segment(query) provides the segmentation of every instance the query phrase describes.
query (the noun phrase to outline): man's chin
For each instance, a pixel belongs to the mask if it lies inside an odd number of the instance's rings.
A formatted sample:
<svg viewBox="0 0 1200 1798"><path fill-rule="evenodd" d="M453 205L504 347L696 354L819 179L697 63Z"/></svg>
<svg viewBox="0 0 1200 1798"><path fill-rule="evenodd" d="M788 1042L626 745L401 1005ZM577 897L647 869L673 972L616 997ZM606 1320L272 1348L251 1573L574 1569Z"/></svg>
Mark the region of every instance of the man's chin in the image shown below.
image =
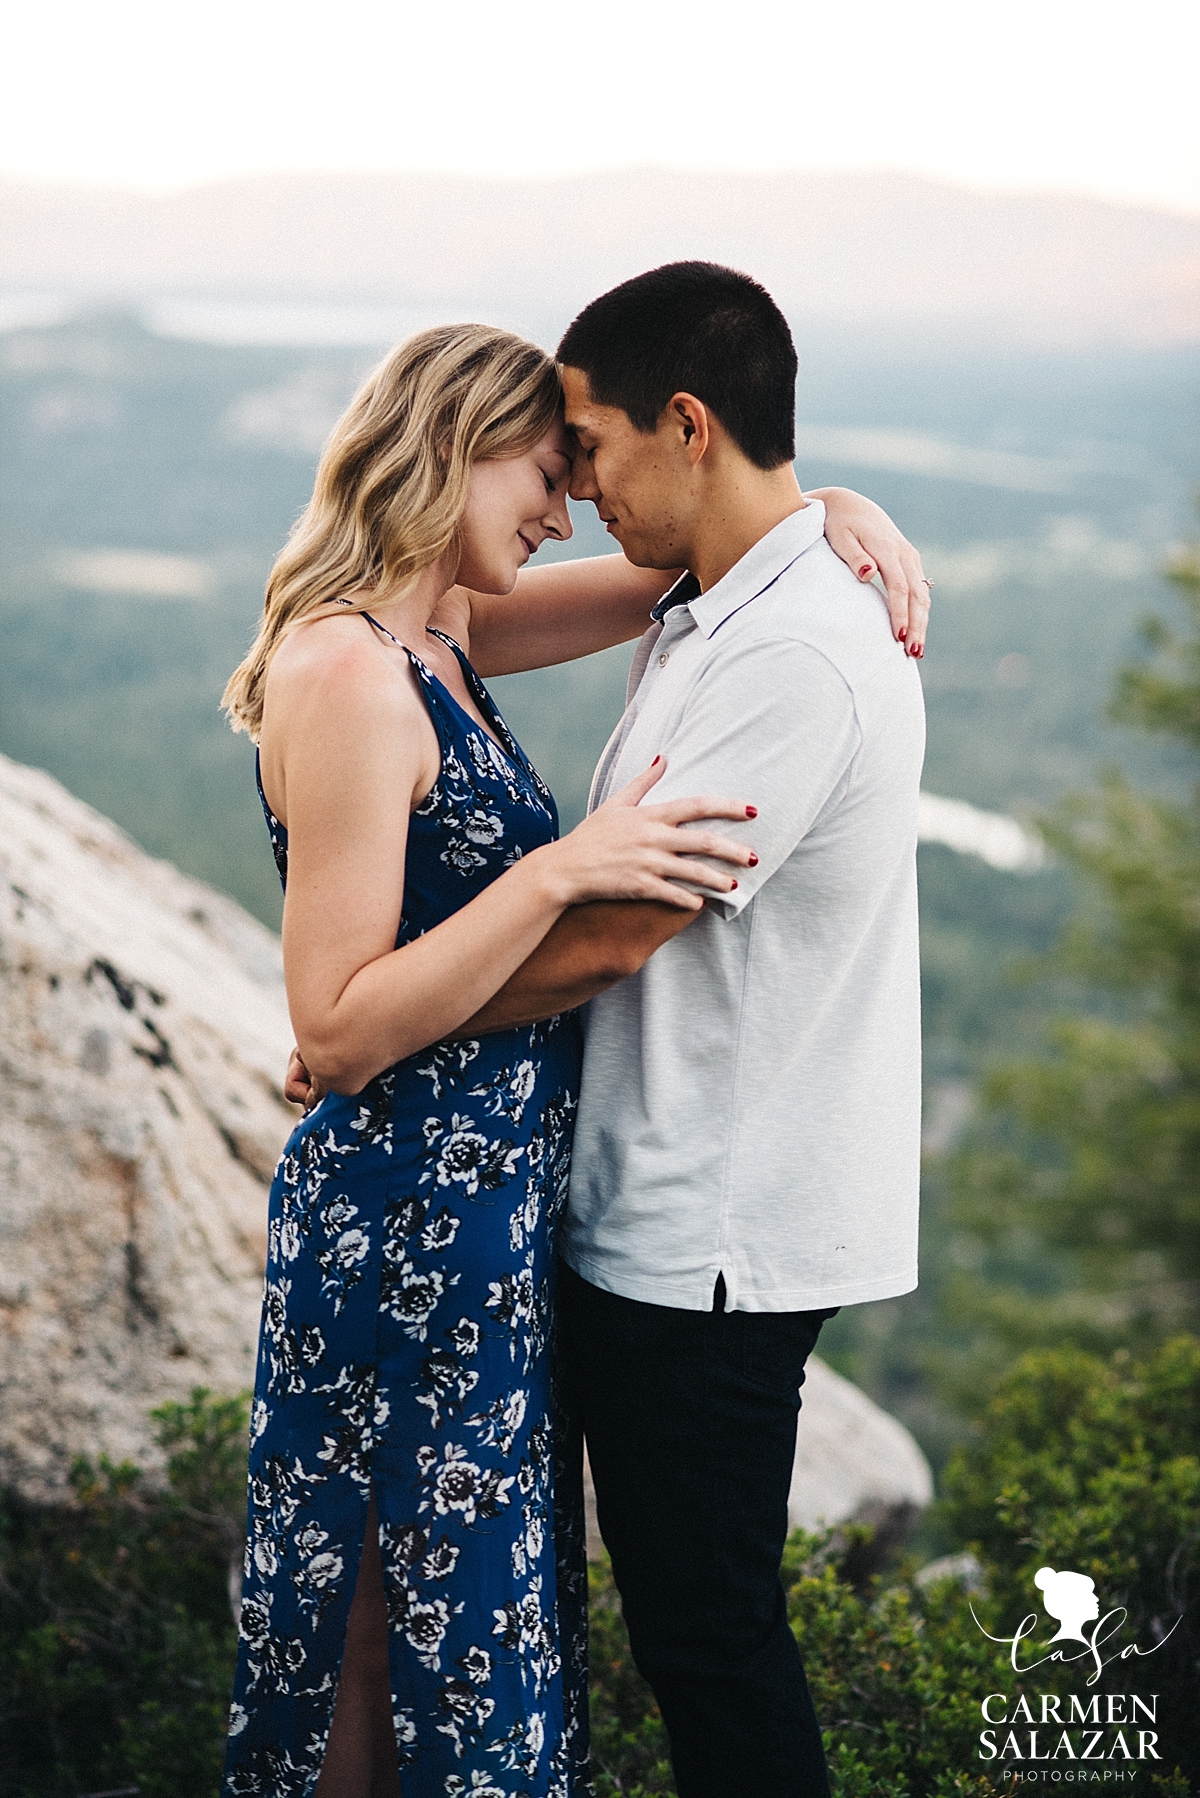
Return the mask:
<svg viewBox="0 0 1200 1798"><path fill-rule="evenodd" d="M678 565L677 560L664 559L664 552L652 545L634 539L623 541L617 539L627 561L633 566L664 572L674 570Z"/></svg>

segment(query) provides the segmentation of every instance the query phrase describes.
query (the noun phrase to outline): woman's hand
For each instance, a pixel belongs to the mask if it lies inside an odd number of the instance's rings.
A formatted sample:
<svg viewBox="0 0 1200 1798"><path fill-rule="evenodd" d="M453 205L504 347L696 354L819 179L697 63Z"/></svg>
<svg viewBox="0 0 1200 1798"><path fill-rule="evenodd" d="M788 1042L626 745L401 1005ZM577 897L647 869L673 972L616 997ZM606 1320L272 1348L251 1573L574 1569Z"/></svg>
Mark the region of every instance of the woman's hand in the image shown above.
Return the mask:
<svg viewBox="0 0 1200 1798"><path fill-rule="evenodd" d="M572 905L601 900L660 901L691 912L702 909L705 897L676 883L684 881L718 895L736 888L736 874L709 866L702 856L737 867L755 866L758 858L748 846L710 831L685 827L704 821L725 818L742 822L757 815L754 807L743 802L708 796L692 796L656 806L639 803L665 772L665 761L661 757L600 807L558 843L533 853L556 859L563 903Z"/></svg>
<svg viewBox="0 0 1200 1798"><path fill-rule="evenodd" d="M894 635L914 659L923 656L930 608L931 584L924 575L920 556L883 509L874 502L847 488L810 489L810 497L822 500L826 508L826 535L831 547L864 583L872 580L877 572L883 578Z"/></svg>

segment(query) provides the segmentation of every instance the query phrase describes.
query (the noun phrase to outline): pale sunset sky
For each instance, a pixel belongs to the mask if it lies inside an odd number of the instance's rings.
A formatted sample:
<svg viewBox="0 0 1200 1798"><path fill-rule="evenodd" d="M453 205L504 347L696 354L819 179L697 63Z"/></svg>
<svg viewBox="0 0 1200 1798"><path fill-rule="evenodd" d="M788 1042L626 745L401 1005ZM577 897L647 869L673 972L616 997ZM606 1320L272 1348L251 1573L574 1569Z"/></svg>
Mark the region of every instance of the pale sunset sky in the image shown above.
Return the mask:
<svg viewBox="0 0 1200 1798"><path fill-rule="evenodd" d="M1142 0L1137 8L1111 0L828 0L606 0L603 5L521 0L41 0L4 0L0 8L0 178L168 189L247 174L320 170L418 170L539 177L632 164L731 170L903 170L990 189L1067 191L1200 213L1200 112L1194 88L1200 53L1199 0Z"/></svg>

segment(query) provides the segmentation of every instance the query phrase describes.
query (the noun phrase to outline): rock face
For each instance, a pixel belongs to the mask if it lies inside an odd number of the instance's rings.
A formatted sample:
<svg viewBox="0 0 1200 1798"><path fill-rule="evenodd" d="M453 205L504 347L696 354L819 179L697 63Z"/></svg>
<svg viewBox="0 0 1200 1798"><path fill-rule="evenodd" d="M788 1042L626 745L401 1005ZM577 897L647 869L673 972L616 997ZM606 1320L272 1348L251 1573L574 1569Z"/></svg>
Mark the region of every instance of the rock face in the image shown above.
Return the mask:
<svg viewBox="0 0 1200 1798"><path fill-rule="evenodd" d="M278 941L231 901L142 852L113 825L40 772L0 758L0 1480L38 1501L61 1495L73 1455L101 1453L153 1463L146 1411L201 1384L232 1394L252 1384L270 1176L294 1115L278 1090L291 1040Z"/></svg>
<svg viewBox="0 0 1200 1798"><path fill-rule="evenodd" d="M294 1116L278 1088L291 1043L278 940L228 899L146 855L110 823L43 773L0 758L0 1481L39 1501L61 1496L74 1455L128 1457L153 1466L148 1409L201 1383L227 1395L252 1384L265 1244L266 1197L273 1167ZM789 1513L793 1528L866 1516L893 1522L929 1502L930 1470L908 1432L847 1381L813 1360L806 1379ZM599 1549L592 1508L590 1543Z"/></svg>

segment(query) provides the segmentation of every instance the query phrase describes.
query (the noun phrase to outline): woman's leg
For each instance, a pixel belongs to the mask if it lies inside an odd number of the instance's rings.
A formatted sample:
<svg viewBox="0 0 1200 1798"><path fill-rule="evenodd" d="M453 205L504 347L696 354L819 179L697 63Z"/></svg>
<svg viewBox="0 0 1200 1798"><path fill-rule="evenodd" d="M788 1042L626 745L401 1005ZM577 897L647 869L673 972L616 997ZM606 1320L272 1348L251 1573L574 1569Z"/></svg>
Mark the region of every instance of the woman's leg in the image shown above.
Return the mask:
<svg viewBox="0 0 1200 1798"><path fill-rule="evenodd" d="M374 1496L369 1507L353 1602L350 1609L335 1706L328 1743L314 1798L401 1798L389 1676L387 1616Z"/></svg>

